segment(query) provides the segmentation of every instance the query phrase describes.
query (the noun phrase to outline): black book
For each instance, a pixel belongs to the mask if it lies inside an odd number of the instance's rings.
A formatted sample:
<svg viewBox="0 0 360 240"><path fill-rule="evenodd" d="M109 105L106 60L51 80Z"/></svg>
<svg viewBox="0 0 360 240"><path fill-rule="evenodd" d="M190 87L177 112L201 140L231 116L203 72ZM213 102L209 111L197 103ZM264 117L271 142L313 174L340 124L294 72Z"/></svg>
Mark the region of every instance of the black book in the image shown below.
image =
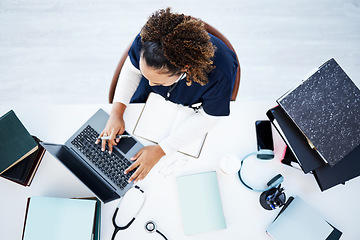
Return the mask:
<svg viewBox="0 0 360 240"><path fill-rule="evenodd" d="M298 162L296 158L292 152L286 144L286 146L284 152L283 159L281 159L281 163L285 164L292 167L296 168L302 171L301 166Z"/></svg>
<svg viewBox="0 0 360 240"><path fill-rule="evenodd" d="M326 162L332 166L336 164L360 144L360 91L334 59L330 59L319 68L318 70L296 87L277 100L279 104L298 127L323 159Z"/></svg>
<svg viewBox="0 0 360 240"><path fill-rule="evenodd" d="M30 186L30 185L35 174L37 170L45 152L45 149L39 144L40 140L37 137L33 136L34 140L38 143L38 148L36 151L1 174L0 176L24 186Z"/></svg>
<svg viewBox="0 0 360 240"><path fill-rule="evenodd" d="M358 146L340 162L336 166L332 167L326 164L312 171L315 178L321 191L324 191L339 184L345 184L345 182L354 178L360 176L360 146ZM285 151L286 151L284 157L281 161L282 163L296 168L296 164L298 164L297 160L292 152L290 148L287 147Z"/></svg>
<svg viewBox="0 0 360 240"><path fill-rule="evenodd" d="M301 133L294 125L294 124L284 112L281 107L277 106L267 112L267 115L284 140L288 147L287 150L293 152L287 156L293 156L300 165L304 172L312 172L316 180L321 191L324 191L339 184L343 184L347 181L359 176L360 176L360 145L358 146L341 160L341 161L334 166L331 166L322 162L321 158L309 147L305 138ZM281 161L285 164L291 165L291 158L288 158Z"/></svg>
<svg viewBox="0 0 360 240"><path fill-rule="evenodd" d="M323 191L342 183L345 184L345 182L354 178L360 176L360 144L352 151L347 155L338 163L332 167L326 164L314 170L313 173L318 184L322 192Z"/></svg>
<svg viewBox="0 0 360 240"><path fill-rule="evenodd" d="M280 106L277 106L267 111L267 116L281 136L287 145L291 150L297 161L300 165L305 174L324 165L325 163L315 150L310 147L306 138L295 124Z"/></svg>

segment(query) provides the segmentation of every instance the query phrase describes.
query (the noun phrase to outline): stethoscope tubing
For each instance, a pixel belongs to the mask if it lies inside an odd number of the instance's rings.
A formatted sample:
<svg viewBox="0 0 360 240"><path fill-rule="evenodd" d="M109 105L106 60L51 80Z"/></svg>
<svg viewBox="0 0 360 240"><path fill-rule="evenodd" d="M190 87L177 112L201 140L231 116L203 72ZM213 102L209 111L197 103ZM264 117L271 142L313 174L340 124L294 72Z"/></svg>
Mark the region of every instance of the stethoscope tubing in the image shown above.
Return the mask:
<svg viewBox="0 0 360 240"><path fill-rule="evenodd" d="M165 240L168 240L165 235L158 230L155 231L162 236Z"/></svg>

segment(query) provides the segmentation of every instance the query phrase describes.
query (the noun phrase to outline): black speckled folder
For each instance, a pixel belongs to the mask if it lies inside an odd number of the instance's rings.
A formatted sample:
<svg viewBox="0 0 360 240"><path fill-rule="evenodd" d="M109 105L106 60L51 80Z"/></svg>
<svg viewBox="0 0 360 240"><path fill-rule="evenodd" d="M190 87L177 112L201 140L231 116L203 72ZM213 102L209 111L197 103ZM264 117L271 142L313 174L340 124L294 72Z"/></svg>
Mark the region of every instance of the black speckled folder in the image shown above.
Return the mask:
<svg viewBox="0 0 360 240"><path fill-rule="evenodd" d="M277 100L279 104L292 119L294 122L315 147L322 158L332 166L338 162L360 144L360 91L334 59L330 59L325 63L313 74L294 89L290 91Z"/></svg>

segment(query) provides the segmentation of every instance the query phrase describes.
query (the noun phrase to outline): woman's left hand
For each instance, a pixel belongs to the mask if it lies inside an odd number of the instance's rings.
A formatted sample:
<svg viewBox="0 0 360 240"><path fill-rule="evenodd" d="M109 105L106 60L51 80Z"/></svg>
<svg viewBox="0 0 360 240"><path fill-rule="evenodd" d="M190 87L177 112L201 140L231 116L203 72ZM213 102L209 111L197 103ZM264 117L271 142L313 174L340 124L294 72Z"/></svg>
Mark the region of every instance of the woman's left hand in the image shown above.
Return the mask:
<svg viewBox="0 0 360 240"><path fill-rule="evenodd" d="M129 180L129 182L134 181L135 184L138 180L143 180L150 171L160 159L160 158L164 156L165 154L161 147L157 144L158 145L153 145L144 147L136 154L129 160L135 161L131 166L124 171L125 175L131 171L136 168L137 168L135 172L132 175Z"/></svg>

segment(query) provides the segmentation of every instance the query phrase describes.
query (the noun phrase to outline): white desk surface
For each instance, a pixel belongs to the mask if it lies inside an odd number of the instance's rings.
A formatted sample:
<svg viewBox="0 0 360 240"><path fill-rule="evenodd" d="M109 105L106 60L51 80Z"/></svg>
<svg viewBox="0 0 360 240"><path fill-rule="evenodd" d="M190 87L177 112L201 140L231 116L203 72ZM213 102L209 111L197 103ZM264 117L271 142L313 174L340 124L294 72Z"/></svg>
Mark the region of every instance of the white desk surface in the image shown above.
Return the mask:
<svg viewBox="0 0 360 240"><path fill-rule="evenodd" d="M263 209L259 203L259 193L250 191L241 185L236 174L232 175L225 174L220 170L219 161L225 154L234 153L240 158L248 153L256 150L255 125L255 120L267 119L265 112L276 104L269 102L231 102L231 115L223 119L210 131L199 159L194 159L177 153L171 156L161 159L144 180L138 184L146 193L146 201L144 207L131 227L118 233L117 239L162 239L158 234L145 233L144 224L149 220L154 220L157 224L159 229L170 239L194 239L198 240L203 239L271 239L264 231L280 210L268 211ZM360 196L360 177L349 181L344 185L339 185L324 192L321 192L313 176L279 163L285 146L277 132L273 129L275 152L275 158L271 161L259 161L255 157L247 159L244 165L244 178L255 187L263 187L276 173L281 173L284 177L284 185L287 196L294 195L300 196L328 221L342 231L343 235L341 239L346 240L360 239L360 229L358 225L360 218L359 200ZM24 187L0 177L0 240L16 240L21 239L27 198L31 196L48 196L69 198L94 196L94 194L57 160L50 154L46 153L30 187ZM217 172L227 229L223 230L189 236L184 235L176 183L176 176L213 170ZM64 143L100 106L110 113L111 105L63 105L47 106L24 105L20 106L0 106L1 115L13 109L31 134L38 136L42 140L47 142ZM118 204L118 200L102 205L101 239L110 239L113 232L113 226L111 220L114 211ZM134 104L129 106L125 116L127 130L131 132L142 108L142 104ZM186 165L178 168L169 176L163 176L158 172L161 168L170 164L177 159L189 159Z"/></svg>

